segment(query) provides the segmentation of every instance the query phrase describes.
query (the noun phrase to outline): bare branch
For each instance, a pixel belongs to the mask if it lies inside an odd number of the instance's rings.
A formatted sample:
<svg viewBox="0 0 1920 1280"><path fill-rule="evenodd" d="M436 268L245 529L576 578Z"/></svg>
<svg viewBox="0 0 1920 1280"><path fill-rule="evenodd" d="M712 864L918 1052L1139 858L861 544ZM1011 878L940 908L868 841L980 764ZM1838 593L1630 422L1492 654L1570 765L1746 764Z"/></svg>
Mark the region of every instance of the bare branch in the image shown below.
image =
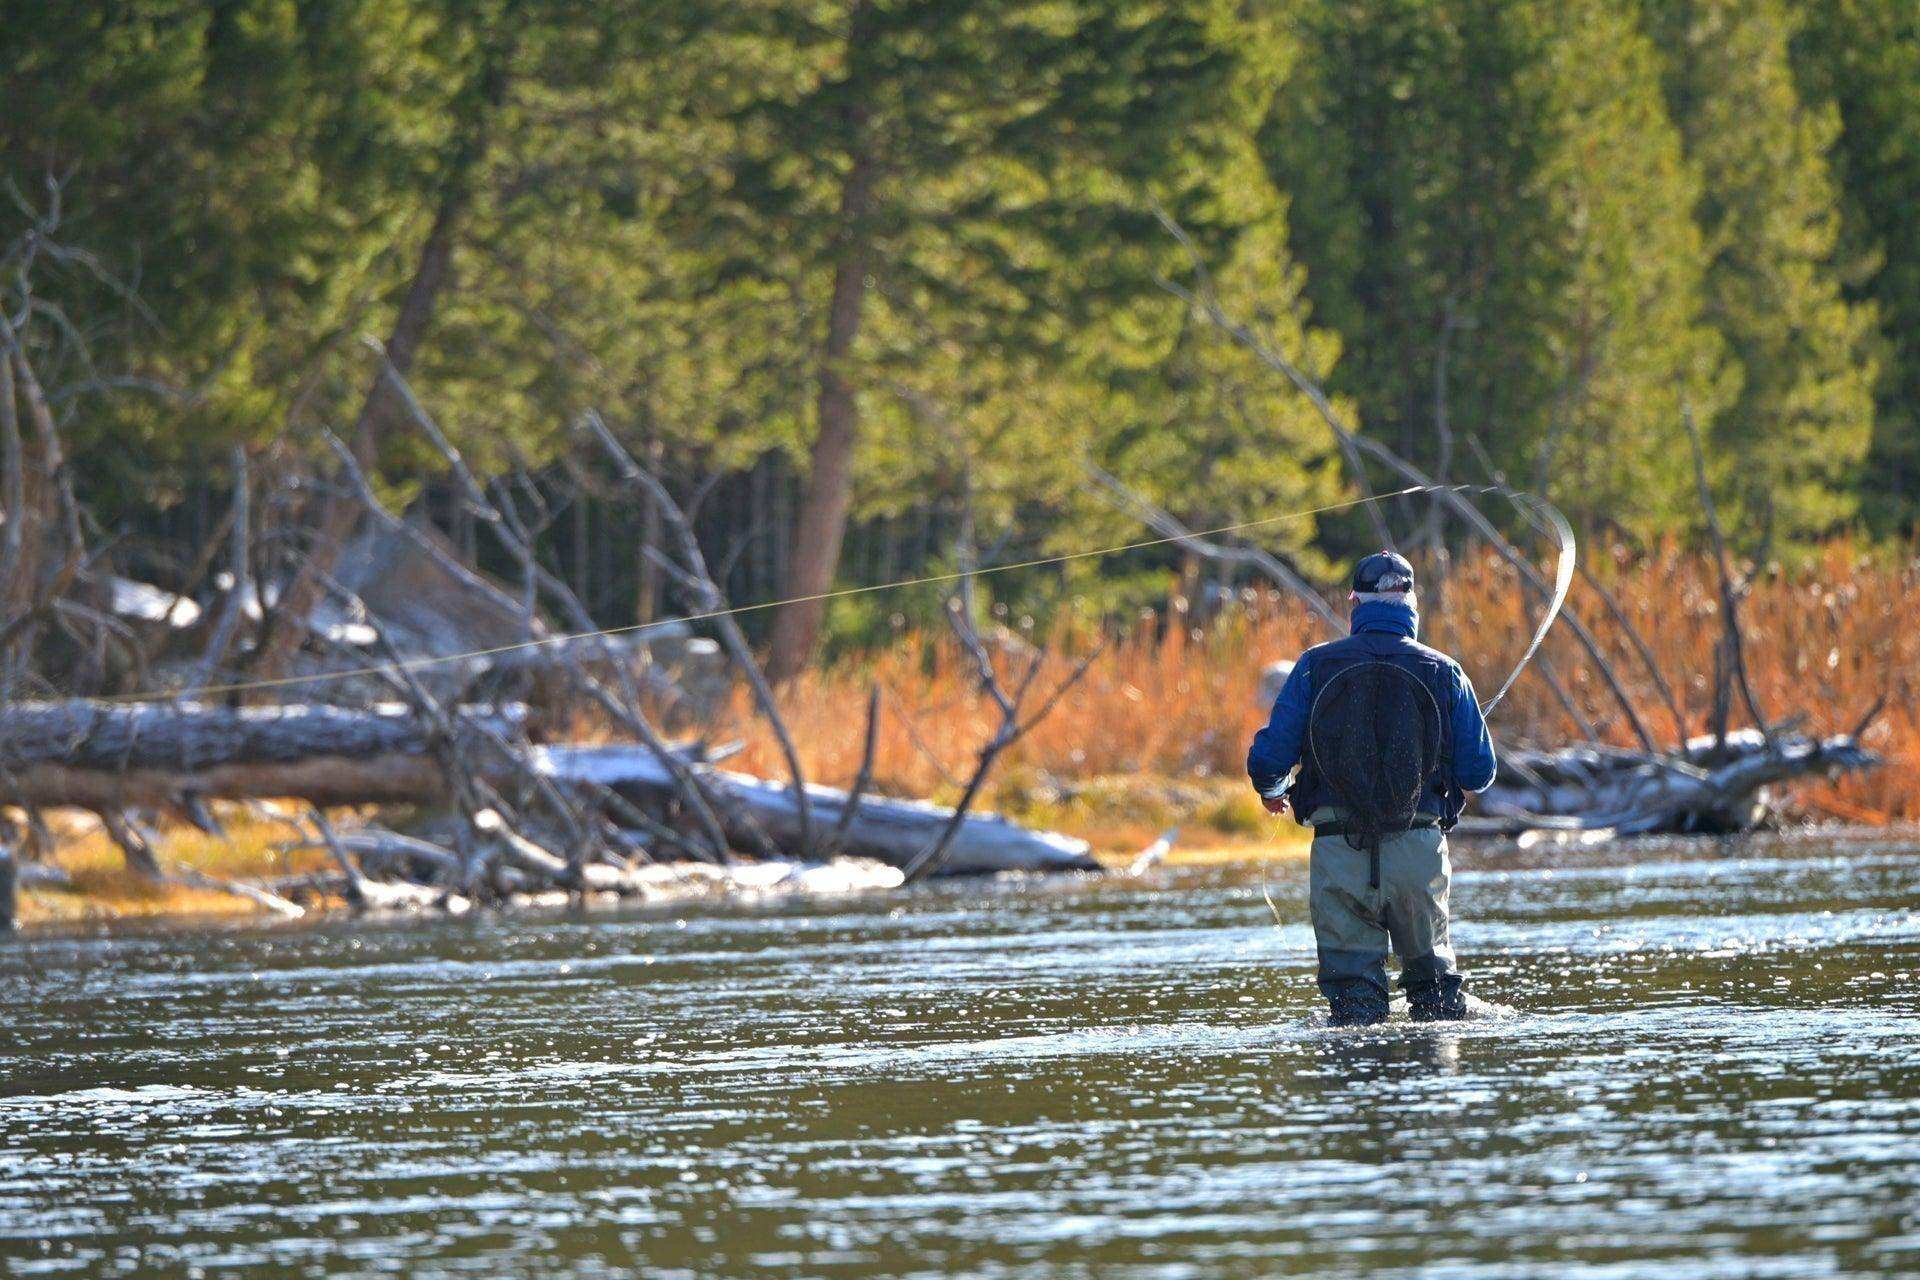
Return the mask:
<svg viewBox="0 0 1920 1280"><path fill-rule="evenodd" d="M191 692L212 682L216 673L225 662L252 593L250 532L251 526L251 478L245 447L236 444L232 451L234 493L229 519L231 585L199 663L186 682L186 691Z"/></svg>
<svg viewBox="0 0 1920 1280"><path fill-rule="evenodd" d="M1702 441L1690 404L1683 399L1682 416L1690 444L1696 483L1716 560L1719 582L1725 647L1731 674L1750 717L1770 746L1774 743L1773 727L1759 705L1748 676L1744 653L1744 641L1738 615L1739 599L1742 589L1735 585L1724 538L1708 482ZM1717 736L1725 737L1722 729Z"/></svg>
<svg viewBox="0 0 1920 1280"><path fill-rule="evenodd" d="M707 614L736 668L747 682L757 707L774 734L786 761L804 846L812 847L814 829L812 807L799 754L768 681L732 614L728 612L725 595L709 570L689 519L664 485L638 465L630 452L620 445L597 413L588 413L585 423L609 456L623 480L641 491L664 518L675 539L682 566L676 576L691 596L696 612Z"/></svg>
<svg viewBox="0 0 1920 1280"><path fill-rule="evenodd" d="M1553 589L1474 504L1460 492L1460 486L1441 486L1427 473L1374 440L1357 434L1342 423L1325 393L1312 378L1253 331L1229 317L1218 301L1192 239L1164 212L1160 219L1186 250L1202 280L1202 290L1197 293L1172 282L1163 282L1163 287L1196 308L1269 367L1289 379L1316 409L1325 425L1351 457L1358 453L1371 457L1414 485L1428 488L1477 534L1487 540L1531 589L1547 601L1555 598ZM1571 630L1603 678L1646 751L1658 751L1642 717L1599 646L1597 639L1572 610L1563 611Z"/></svg>
<svg viewBox="0 0 1920 1280"><path fill-rule="evenodd" d="M830 858L842 848L872 780L877 747L880 706L880 686L876 683L870 687L861 760L839 817L829 834L822 850L822 856Z"/></svg>
<svg viewBox="0 0 1920 1280"><path fill-rule="evenodd" d="M1333 635L1345 634L1346 625L1318 591L1276 557L1260 548L1227 546L1197 536L1171 514L1153 504L1092 461L1082 461L1084 469L1108 501L1131 514L1163 536L1172 539L1205 558L1224 563L1251 566L1280 588L1303 601Z"/></svg>

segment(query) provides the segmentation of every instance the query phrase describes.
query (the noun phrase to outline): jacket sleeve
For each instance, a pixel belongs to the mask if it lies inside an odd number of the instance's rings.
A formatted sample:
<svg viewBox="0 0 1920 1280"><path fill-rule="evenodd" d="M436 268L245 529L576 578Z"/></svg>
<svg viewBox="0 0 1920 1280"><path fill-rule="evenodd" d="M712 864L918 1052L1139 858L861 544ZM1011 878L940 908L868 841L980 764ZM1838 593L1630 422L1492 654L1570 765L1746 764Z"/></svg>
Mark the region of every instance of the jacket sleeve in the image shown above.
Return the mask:
<svg viewBox="0 0 1920 1280"><path fill-rule="evenodd" d="M1497 763L1493 743L1470 678L1462 671L1456 684L1451 715L1453 750L1453 780L1463 791L1475 793L1483 791L1496 779Z"/></svg>
<svg viewBox="0 0 1920 1280"><path fill-rule="evenodd" d="M1253 786L1263 795L1277 794L1287 776L1300 761L1310 701L1309 661L1303 656L1285 681L1276 699L1267 725L1255 733L1248 753L1247 770Z"/></svg>

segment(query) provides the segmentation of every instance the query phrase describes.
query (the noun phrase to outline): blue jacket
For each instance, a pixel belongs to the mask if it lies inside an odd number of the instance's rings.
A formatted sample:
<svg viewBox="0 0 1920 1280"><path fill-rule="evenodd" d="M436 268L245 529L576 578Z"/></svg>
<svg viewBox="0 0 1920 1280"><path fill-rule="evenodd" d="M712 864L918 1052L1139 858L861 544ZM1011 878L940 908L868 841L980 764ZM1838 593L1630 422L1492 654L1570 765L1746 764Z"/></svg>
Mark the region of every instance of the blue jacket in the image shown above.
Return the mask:
<svg viewBox="0 0 1920 1280"><path fill-rule="evenodd" d="M1494 780L1497 765L1492 741L1469 678L1452 659L1416 642L1418 615L1412 607L1386 602L1366 602L1353 608L1351 633L1397 636L1405 649L1439 659L1449 674L1450 694L1447 705L1452 741L1452 783L1464 792L1483 792ZM1276 699L1268 724L1254 735L1246 765L1253 786L1264 795L1274 795L1301 759L1314 688L1313 662L1331 645L1322 645L1303 653ZM1452 807L1443 780L1435 780L1428 795L1435 816L1446 816ZM1302 822L1310 815L1295 813ZM1345 645L1351 640L1330 642Z"/></svg>

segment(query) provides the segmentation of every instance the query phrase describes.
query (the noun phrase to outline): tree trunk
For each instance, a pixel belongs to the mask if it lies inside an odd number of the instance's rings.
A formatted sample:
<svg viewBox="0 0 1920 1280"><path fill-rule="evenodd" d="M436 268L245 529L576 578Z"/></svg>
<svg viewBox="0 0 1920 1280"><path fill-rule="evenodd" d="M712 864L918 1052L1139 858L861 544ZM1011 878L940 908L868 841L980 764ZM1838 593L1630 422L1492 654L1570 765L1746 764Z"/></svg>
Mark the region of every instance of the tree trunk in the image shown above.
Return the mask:
<svg viewBox="0 0 1920 1280"><path fill-rule="evenodd" d="M792 679L806 667L816 648L826 605L818 596L830 590L839 561L850 498L853 456L859 427L856 391L845 367L859 332L871 252L867 220L872 200L876 166L866 146L864 109L854 108L851 113L854 159L843 186L840 216L840 239L825 345L819 369L817 403L818 434L811 456L811 467L795 523L784 595L790 602L776 616L767 675L777 683Z"/></svg>
<svg viewBox="0 0 1920 1280"><path fill-rule="evenodd" d="M450 277L452 258L461 226L472 204L475 169L484 152L484 139L476 135L462 152L458 171L450 179L421 250L414 273L385 346L387 358L403 377L411 372L440 297ZM373 467L379 442L396 417L400 400L384 370L376 373L349 441L363 470Z"/></svg>
<svg viewBox="0 0 1920 1280"><path fill-rule="evenodd" d="M15 859L11 848L0 844L0 937L14 931L16 916L16 893L17 879Z"/></svg>

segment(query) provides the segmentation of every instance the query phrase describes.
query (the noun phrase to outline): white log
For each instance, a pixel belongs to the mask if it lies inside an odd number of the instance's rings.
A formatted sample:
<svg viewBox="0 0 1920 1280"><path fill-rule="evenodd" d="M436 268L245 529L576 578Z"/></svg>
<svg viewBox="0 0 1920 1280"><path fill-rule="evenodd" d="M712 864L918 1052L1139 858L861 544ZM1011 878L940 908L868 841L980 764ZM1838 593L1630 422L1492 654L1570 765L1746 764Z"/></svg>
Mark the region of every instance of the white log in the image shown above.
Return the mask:
<svg viewBox="0 0 1920 1280"><path fill-rule="evenodd" d="M113 704L75 700L0 708L0 803L101 810L182 808L194 799L298 798L317 805L437 803L446 799L446 783L427 728L401 703L360 710L318 706L239 708L198 704ZM507 785L528 765L560 782L599 783L648 808L675 795L671 773L642 745L534 748L530 761L510 760L487 748L469 753L480 767L500 769L496 783ZM1029 831L998 815L980 812L964 819L945 867L951 874L1097 869L1086 842L1056 833ZM803 848L794 798L787 784L697 764L725 807L726 836L740 848L756 848L756 830L763 830L782 854L805 858L818 852ZM906 866L936 839L953 810L939 805L868 796L858 806L841 853ZM834 830L848 802L844 790L809 787L817 831ZM487 713L495 730L510 726L522 712L512 708ZM588 888L608 879L593 869L584 875Z"/></svg>
<svg viewBox="0 0 1920 1280"><path fill-rule="evenodd" d="M1007 871L1097 870L1086 841L1061 834L1028 830L996 814L976 812L963 821L944 866L948 874L983 874ZM534 766L559 781L592 783L607 787L639 803L650 803L671 792L672 780L666 769L644 747L620 746L554 746L535 749ZM843 852L897 866L907 865L937 837L953 810L922 802L868 796L862 799L847 834ZM750 846L753 823L757 823L783 852L800 855L798 814L788 785L729 771L705 768L703 774L722 802L729 838ZM818 785L807 788L818 828L831 831L836 825L849 797L843 790Z"/></svg>
<svg viewBox="0 0 1920 1280"><path fill-rule="evenodd" d="M1607 828L1623 833L1745 830L1765 816L1769 787L1790 778L1868 768L1878 760L1846 734L1822 739L1777 734L1772 746L1757 732L1730 733L1723 747L1710 738L1693 739L1681 755L1656 757L1610 748L1575 748L1554 752L1518 751L1510 753L1495 784L1476 799L1477 829L1558 828L1572 830Z"/></svg>

